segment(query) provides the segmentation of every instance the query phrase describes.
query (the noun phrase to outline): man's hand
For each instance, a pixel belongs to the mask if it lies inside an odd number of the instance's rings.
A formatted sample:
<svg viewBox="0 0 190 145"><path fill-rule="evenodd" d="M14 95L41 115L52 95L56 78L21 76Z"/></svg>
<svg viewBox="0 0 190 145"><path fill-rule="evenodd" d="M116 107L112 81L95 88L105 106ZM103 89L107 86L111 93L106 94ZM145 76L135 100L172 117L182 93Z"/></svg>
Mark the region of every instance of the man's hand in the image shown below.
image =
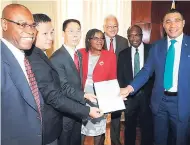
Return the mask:
<svg viewBox="0 0 190 145"><path fill-rule="evenodd" d="M104 114L100 112L102 111L98 108L94 107L90 107L90 111L89 116L93 118L98 118L102 116Z"/></svg>
<svg viewBox="0 0 190 145"><path fill-rule="evenodd" d="M94 94L86 93L84 94L84 98L85 98L90 101L94 103L97 103L97 99L96 101L97 98Z"/></svg>
<svg viewBox="0 0 190 145"><path fill-rule="evenodd" d="M126 97L135 90L133 88L131 85L129 85L125 88L120 88L120 95L122 96L123 100L127 100Z"/></svg>

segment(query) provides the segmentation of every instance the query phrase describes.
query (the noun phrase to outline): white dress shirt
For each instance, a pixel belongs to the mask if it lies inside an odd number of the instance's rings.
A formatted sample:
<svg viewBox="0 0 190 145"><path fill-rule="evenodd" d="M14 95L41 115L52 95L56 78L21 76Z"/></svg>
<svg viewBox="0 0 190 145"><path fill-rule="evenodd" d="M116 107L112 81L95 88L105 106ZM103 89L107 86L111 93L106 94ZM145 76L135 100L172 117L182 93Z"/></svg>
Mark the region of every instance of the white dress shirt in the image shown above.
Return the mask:
<svg viewBox="0 0 190 145"><path fill-rule="evenodd" d="M12 53L18 62L26 78L29 84L29 82L27 74L25 67L24 61L25 55L24 51L17 48L5 39L3 38L2 37L2 42L4 42L4 43L9 49Z"/></svg>
<svg viewBox="0 0 190 145"><path fill-rule="evenodd" d="M105 34L106 43L107 47L108 52L110 48L110 40L111 38ZM114 51L115 53L116 47L116 38L115 37L111 39L113 39L113 45Z"/></svg>
<svg viewBox="0 0 190 145"><path fill-rule="evenodd" d="M173 82L172 89L171 87L168 91L172 92L176 92L178 91L177 87L178 89L178 80L179 66L181 53L181 49L183 37L183 32L182 34L174 40L178 41L174 44L175 50L174 66L173 71ZM168 50L169 48L169 47L171 44L170 40L172 40L168 37L167 36L168 46Z"/></svg>
<svg viewBox="0 0 190 145"><path fill-rule="evenodd" d="M140 61L140 71L144 65L144 46L143 42L142 42L137 49L138 49ZM133 76L134 78L134 61L136 50L136 48L132 46L131 47L131 54L132 62Z"/></svg>

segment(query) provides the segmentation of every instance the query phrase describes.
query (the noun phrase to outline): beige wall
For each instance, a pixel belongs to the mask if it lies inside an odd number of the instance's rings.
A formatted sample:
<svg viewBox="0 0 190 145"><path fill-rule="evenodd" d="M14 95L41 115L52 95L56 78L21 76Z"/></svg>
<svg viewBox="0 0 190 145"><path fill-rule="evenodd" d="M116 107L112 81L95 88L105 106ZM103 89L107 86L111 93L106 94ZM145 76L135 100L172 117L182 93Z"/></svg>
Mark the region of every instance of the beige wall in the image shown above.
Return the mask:
<svg viewBox="0 0 190 145"><path fill-rule="evenodd" d="M52 1L46 0L17 0L11 1L5 0L1 0L2 2L1 10L6 5L12 3L18 3L23 5L27 7L31 10L32 13L44 13L48 15L52 20L55 30L55 40L54 49L50 49L50 53L60 47L63 42L62 33L62 25L63 21L69 18L73 18L77 19L81 22L82 28L82 38L80 43L78 47L80 47L78 48L84 47L84 41L86 33L89 29L96 28L103 30L103 23L104 17L110 14L111 14L115 15L118 19L119 23L119 35L126 37L127 35L127 30L131 23L131 0L50 0Z"/></svg>

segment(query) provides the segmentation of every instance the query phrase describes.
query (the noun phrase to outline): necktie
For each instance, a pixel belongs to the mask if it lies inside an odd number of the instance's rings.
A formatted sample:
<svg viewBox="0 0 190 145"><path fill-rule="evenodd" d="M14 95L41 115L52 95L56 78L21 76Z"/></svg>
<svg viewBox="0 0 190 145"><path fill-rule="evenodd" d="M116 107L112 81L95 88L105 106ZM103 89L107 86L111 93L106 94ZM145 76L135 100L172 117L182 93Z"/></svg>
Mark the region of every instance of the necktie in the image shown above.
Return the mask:
<svg viewBox="0 0 190 145"><path fill-rule="evenodd" d="M171 40L171 45L170 45L167 53L165 65L164 80L164 87L167 91L168 90L172 87L173 83L173 71L174 63L175 53L175 49L174 44L178 41L174 40Z"/></svg>
<svg viewBox="0 0 190 145"><path fill-rule="evenodd" d="M134 76L136 76L136 75L140 70L140 62L138 49L136 47L136 50L134 58Z"/></svg>
<svg viewBox="0 0 190 145"><path fill-rule="evenodd" d="M109 51L114 53L113 41L112 37L110 40L110 47Z"/></svg>
<svg viewBox="0 0 190 145"><path fill-rule="evenodd" d="M74 57L74 62L77 69L79 72L79 59L76 51L75 50Z"/></svg>
<svg viewBox="0 0 190 145"><path fill-rule="evenodd" d="M31 65L30 64L27 58L25 56L24 61L25 67L27 74L29 82L29 85L31 90L34 97L34 99L36 103L40 117L41 120L42 118L41 114L40 101L39 92L36 80L33 72L32 71Z"/></svg>

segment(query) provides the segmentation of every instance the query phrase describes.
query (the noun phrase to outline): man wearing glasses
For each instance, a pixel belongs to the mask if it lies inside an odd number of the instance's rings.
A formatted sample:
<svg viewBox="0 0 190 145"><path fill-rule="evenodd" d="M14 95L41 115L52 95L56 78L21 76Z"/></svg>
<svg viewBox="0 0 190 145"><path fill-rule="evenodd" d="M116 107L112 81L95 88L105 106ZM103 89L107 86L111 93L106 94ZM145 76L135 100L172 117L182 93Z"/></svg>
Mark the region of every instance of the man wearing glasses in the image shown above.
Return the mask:
<svg viewBox="0 0 190 145"><path fill-rule="evenodd" d="M119 29L119 25L116 17L112 15L108 15L104 20L104 25L103 25L105 37L105 46L107 50L116 54L117 57L119 53L119 52L123 50L128 47L128 43L127 39L119 35L117 35ZM111 134L110 132L111 137L111 141L113 145L120 145L120 127L121 111L118 111L111 114Z"/></svg>
<svg viewBox="0 0 190 145"><path fill-rule="evenodd" d="M149 82L136 93L135 94L130 96L125 102L126 107L125 114L125 145L135 145L136 137L136 127L138 123L138 118L141 130L141 145L152 145L153 139L153 125L152 120L151 111L149 107L150 98L153 84L153 79L150 79ZM142 42L143 35L142 30L139 26L135 25L133 25L128 29L127 33L129 42L131 46L125 49L119 53L118 60L118 72L117 70L118 81L121 88L122 88L128 85L133 79L143 66L148 56L150 45Z"/></svg>
<svg viewBox="0 0 190 145"><path fill-rule="evenodd" d="M80 100L79 102L85 105L86 103L85 99L87 99L91 101L94 101L95 97L93 94L85 94L82 90L82 69L81 54L76 50L76 47L80 41L81 35L81 26L79 21L74 19L68 19L63 22L63 31L64 43L61 48L56 51L55 52L50 59L52 63L58 72L62 87L65 87L66 90L69 95L76 91L76 99ZM81 120L73 116L68 114L64 114L63 121L63 128L62 133L59 139L59 145L76 145L81 143Z"/></svg>
<svg viewBox="0 0 190 145"><path fill-rule="evenodd" d="M1 21L2 30L1 49L1 100L2 126L1 130L2 132L1 141L2 145L42 145L42 108L43 100L39 93L38 88L36 84L35 78L32 73L30 65L24 55L24 50L29 50L34 42L36 33L35 24L31 12L25 7L21 5L17 4L10 4L3 9Z"/></svg>

